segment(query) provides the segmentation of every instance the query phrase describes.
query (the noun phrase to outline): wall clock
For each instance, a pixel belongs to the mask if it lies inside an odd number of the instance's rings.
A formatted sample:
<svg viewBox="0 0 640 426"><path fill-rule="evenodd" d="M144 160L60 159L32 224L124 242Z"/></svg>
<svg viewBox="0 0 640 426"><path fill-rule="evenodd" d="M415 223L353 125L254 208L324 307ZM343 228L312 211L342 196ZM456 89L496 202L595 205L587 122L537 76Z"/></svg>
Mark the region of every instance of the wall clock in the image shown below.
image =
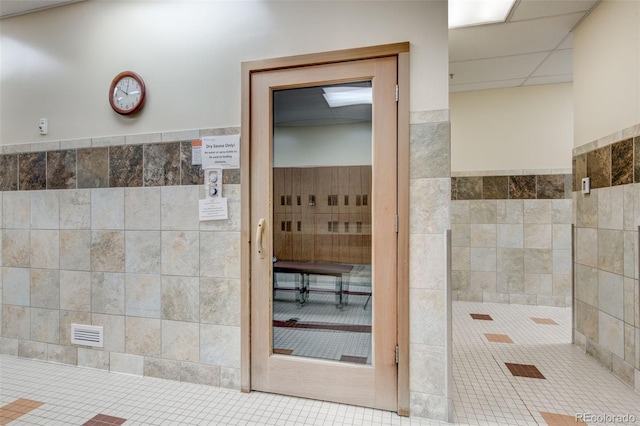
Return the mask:
<svg viewBox="0 0 640 426"><path fill-rule="evenodd" d="M125 71L120 73L112 80L109 92L109 101L113 110L119 114L124 115L129 115L134 114L141 110L144 104L146 92L144 81L138 74L130 71Z"/></svg>

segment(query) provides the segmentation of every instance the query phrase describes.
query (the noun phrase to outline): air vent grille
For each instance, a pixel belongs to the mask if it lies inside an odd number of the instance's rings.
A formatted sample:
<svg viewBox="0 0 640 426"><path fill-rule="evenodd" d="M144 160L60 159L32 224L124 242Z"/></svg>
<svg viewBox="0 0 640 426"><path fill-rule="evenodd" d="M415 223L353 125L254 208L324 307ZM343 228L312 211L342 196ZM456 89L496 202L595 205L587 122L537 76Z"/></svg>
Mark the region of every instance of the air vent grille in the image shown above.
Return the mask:
<svg viewBox="0 0 640 426"><path fill-rule="evenodd" d="M76 324L71 324L71 343L81 345L97 347L103 347L104 344L103 339L103 327L99 326Z"/></svg>

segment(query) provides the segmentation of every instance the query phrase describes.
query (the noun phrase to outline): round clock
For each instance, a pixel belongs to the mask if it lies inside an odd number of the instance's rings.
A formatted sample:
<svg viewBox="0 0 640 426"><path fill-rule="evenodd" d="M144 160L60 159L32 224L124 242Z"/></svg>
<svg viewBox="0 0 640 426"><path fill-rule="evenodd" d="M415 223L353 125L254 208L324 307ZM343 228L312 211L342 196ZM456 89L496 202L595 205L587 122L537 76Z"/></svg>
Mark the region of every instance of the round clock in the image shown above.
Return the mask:
<svg viewBox="0 0 640 426"><path fill-rule="evenodd" d="M109 101L113 110L119 114L124 115L129 115L134 114L142 108L145 100L146 89L143 79L136 73L129 71L124 71L117 75L112 82L109 91Z"/></svg>

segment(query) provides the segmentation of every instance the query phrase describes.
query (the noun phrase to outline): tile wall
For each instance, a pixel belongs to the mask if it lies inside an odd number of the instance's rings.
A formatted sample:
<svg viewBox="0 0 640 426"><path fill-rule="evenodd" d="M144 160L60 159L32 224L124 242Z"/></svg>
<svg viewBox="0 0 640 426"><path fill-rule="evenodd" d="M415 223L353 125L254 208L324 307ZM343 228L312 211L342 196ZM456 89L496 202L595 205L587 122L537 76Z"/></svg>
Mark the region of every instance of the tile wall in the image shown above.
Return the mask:
<svg viewBox="0 0 640 426"><path fill-rule="evenodd" d="M229 199L229 219L224 221L199 222L197 201L203 196L201 167L191 165L191 140L208 135L239 133L238 128L208 130L3 147L0 157L0 180L2 215L2 272L0 326L0 353L61 363L239 389L240 375L240 170L226 170L223 179L223 195ZM104 348L72 345L70 339L70 323L90 324L104 326Z"/></svg>
<svg viewBox="0 0 640 426"><path fill-rule="evenodd" d="M571 306L571 223L572 219L571 174L564 170L545 170L540 171L483 172L479 173L453 173L451 210L452 232L452 283L454 300L553 306Z"/></svg>
<svg viewBox="0 0 640 426"><path fill-rule="evenodd" d="M575 149L573 155L574 181L575 247L575 343L624 382L640 392L640 290L638 282L638 229L640 219L640 124ZM588 195L581 192L581 179L590 177L592 191Z"/></svg>
<svg viewBox="0 0 640 426"><path fill-rule="evenodd" d="M200 171L190 166L189 141L203 136L238 133L238 128L231 128L55 142L4 147L0 160L2 272L0 310L0 353L107 370L234 388L240 387L240 172L224 171L223 195L229 199L229 220L212 222L198 222L198 199L203 196ZM444 250L444 233L450 226L450 126L448 110L411 112L410 139L410 415L441 420L452 419L452 402L447 343L451 325L447 320ZM99 350L70 344L70 323L104 325L105 347Z"/></svg>

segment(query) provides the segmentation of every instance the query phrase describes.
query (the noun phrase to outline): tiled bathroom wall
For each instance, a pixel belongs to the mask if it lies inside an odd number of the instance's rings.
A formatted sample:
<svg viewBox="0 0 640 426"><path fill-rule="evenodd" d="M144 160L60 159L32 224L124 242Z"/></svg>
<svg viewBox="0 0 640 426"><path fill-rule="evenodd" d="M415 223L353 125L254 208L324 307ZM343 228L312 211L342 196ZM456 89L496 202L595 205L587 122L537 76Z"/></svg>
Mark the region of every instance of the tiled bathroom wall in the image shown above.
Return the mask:
<svg viewBox="0 0 640 426"><path fill-rule="evenodd" d="M574 222L576 227L575 240L575 343L624 382L640 392L640 290L638 282L638 227L640 223L640 158L640 124L574 150ZM588 195L581 192L581 179L589 176L592 190Z"/></svg>
<svg viewBox="0 0 640 426"><path fill-rule="evenodd" d="M223 174L223 195L228 199L229 220L200 222L198 216L198 200L203 196L201 167L191 165L191 140L208 135L238 133L238 128L124 137L4 147L4 154L0 156L0 182L2 206L2 272L0 330L0 353L68 364L238 389L240 376L240 175L238 170L225 170ZM104 326L104 348L71 345L69 328L72 323Z"/></svg>
<svg viewBox="0 0 640 426"><path fill-rule="evenodd" d="M541 173L520 171L471 173L453 173L451 214L452 228L452 283L454 300L553 306L571 306L571 224L572 218L571 175L562 170L554 171L545 170Z"/></svg>
<svg viewBox="0 0 640 426"><path fill-rule="evenodd" d="M240 172L224 170L222 195L228 198L229 220L198 222L198 199L204 197L200 169L190 165L190 141L204 136L238 133L236 128L88 139L2 147L0 158L2 279L0 283L0 353L93 368L236 388L240 385ZM445 420L452 418L452 402L448 360L447 294L445 286L444 233L450 226L450 126L448 110L411 112L410 141L410 384L410 415ZM70 344L70 323L102 325L105 331L105 347L100 349Z"/></svg>

